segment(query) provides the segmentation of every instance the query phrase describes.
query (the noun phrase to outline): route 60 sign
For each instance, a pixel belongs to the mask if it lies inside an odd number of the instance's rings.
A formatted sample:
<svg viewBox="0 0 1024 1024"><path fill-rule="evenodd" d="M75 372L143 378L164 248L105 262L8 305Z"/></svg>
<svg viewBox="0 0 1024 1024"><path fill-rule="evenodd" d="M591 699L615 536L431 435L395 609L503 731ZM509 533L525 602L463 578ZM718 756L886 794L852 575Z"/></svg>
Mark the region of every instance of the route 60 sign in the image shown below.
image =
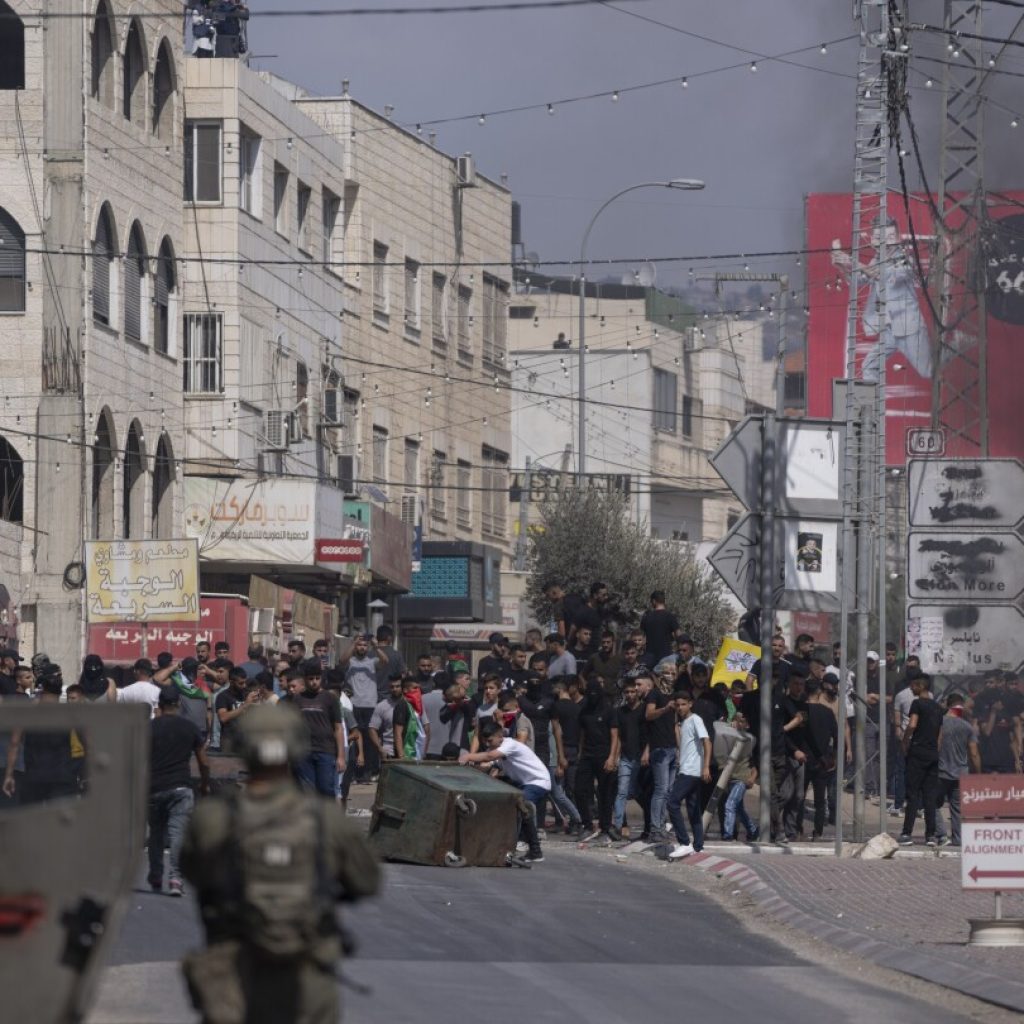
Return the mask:
<svg viewBox="0 0 1024 1024"><path fill-rule="evenodd" d="M912 428L907 430L906 451L908 456L932 456L941 457L945 452L945 432L941 429L932 429Z"/></svg>

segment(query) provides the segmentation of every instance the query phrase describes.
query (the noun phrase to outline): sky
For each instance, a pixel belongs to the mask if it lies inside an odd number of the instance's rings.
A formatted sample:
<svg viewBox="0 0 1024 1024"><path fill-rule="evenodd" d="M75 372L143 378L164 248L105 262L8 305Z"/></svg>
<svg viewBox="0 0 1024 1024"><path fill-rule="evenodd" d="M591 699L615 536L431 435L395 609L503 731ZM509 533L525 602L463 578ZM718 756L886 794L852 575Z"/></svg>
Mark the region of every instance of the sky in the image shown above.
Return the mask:
<svg viewBox="0 0 1024 1024"><path fill-rule="evenodd" d="M543 260L573 260L588 222L605 198L633 183L678 177L701 178L707 185L702 193L645 190L620 199L603 214L590 239L589 255L622 262L611 268L616 275L657 257L689 257L797 249L803 242L803 197L810 192L850 190L852 179L854 90L857 50L851 0L648 0L504 13L260 19L259 10L281 10L285 0L251 0L250 49L262 66L318 94L337 95L345 78L355 99L377 110L392 104L394 120L403 126L467 114L469 119L436 126L438 147L452 154L472 151L481 172L495 179L506 173L512 194L522 204L524 243ZM1009 126L1013 102L1023 105L1021 80L1001 75L992 88L1005 106L990 111L986 166L1002 188L1021 184L1011 169L1024 163L1024 123L1016 134ZM658 287L686 284L688 270L794 271L791 259L748 259L733 257L658 264ZM918 74L911 104L936 175L940 89L925 90ZM288 0L297 8L390 7L392 0ZM941 0L911 0L911 19L941 25ZM995 8L985 25L986 32L1008 32L1020 12ZM915 54L941 53L943 40L921 33L915 40ZM1013 49L998 66L1024 73L1024 49ZM504 115L489 113L503 108L550 102L555 113L542 109ZM560 99L623 89L617 102L608 97L569 104ZM810 47L792 58L808 69L762 58ZM672 78L659 88L626 92L628 86ZM428 6L431 0L404 0L407 6Z"/></svg>

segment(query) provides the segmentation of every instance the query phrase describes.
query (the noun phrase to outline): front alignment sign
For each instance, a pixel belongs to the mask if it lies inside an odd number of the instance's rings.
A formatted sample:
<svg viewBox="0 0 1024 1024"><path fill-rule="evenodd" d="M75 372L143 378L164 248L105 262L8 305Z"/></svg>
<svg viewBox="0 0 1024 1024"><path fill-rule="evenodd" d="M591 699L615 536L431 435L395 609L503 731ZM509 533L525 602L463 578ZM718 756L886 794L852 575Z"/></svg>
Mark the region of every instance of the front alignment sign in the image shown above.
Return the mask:
<svg viewBox="0 0 1024 1024"><path fill-rule="evenodd" d="M1024 821L991 821L987 822L964 822L961 827L962 855L961 860L962 887L966 890L1008 891L1024 889Z"/></svg>

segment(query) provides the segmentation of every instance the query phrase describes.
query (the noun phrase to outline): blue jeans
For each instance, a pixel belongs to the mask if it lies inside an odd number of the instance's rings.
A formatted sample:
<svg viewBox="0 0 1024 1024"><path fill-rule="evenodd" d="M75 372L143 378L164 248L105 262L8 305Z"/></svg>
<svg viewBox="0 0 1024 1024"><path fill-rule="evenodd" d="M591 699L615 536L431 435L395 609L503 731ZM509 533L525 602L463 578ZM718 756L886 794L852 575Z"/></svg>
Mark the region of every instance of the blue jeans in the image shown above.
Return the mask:
<svg viewBox="0 0 1024 1024"><path fill-rule="evenodd" d="M548 770L551 783L550 797L555 807L568 824L576 825L580 823L580 814L575 805L565 792L562 782L555 773L555 769L549 766Z"/></svg>
<svg viewBox="0 0 1024 1024"><path fill-rule="evenodd" d="M148 824L149 828L148 849L149 868L148 879L151 884L162 883L164 848L169 846L169 880L181 882L179 856L186 828L194 806L194 794L190 787L179 787L150 794L148 805Z"/></svg>
<svg viewBox="0 0 1024 1024"><path fill-rule="evenodd" d="M624 820L626 805L629 799L635 797L639 779L640 759L620 758L618 769L618 785L613 812L613 825L617 828L621 828Z"/></svg>
<svg viewBox="0 0 1024 1024"><path fill-rule="evenodd" d="M663 747L650 750L650 764L654 780L654 788L651 800L651 829L661 833L664 828L667 798L676 772L676 751L674 747Z"/></svg>
<svg viewBox="0 0 1024 1024"><path fill-rule="evenodd" d="M729 838L735 838L737 818L742 825L748 840L755 838L758 833L758 829L751 819L743 804L747 786L742 781L733 781L730 785L729 793L725 803L724 822L724 837Z"/></svg>
<svg viewBox="0 0 1024 1024"><path fill-rule="evenodd" d="M693 845L696 852L703 848L703 830L701 804L701 777L677 774L667 801L667 809L677 841L682 844L689 844L689 837L680 807L685 803L691 827L693 831Z"/></svg>
<svg viewBox="0 0 1024 1024"><path fill-rule="evenodd" d="M322 752L313 752L295 764L294 772L299 782L304 788L312 790L324 796L333 797L335 792L337 769L337 759L335 755Z"/></svg>

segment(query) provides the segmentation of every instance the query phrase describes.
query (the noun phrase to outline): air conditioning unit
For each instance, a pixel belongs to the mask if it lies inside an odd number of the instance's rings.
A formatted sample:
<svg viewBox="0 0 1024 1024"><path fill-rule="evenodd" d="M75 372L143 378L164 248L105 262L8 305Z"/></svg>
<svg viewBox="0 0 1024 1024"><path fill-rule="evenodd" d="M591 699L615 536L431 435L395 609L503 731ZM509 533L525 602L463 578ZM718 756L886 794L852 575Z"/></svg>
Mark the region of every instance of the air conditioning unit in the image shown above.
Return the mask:
<svg viewBox="0 0 1024 1024"><path fill-rule="evenodd" d="M400 517L402 522L415 527L420 522L420 500L419 495L408 493L401 496L401 508Z"/></svg>
<svg viewBox="0 0 1024 1024"><path fill-rule="evenodd" d="M457 186L461 188L471 188L477 185L475 165L472 155L468 152L463 155L456 158L456 170Z"/></svg>
<svg viewBox="0 0 1024 1024"><path fill-rule="evenodd" d="M337 458L337 479L339 487L346 497L355 497L359 494L358 477L358 461L355 455L342 455Z"/></svg>
<svg viewBox="0 0 1024 1024"><path fill-rule="evenodd" d="M328 388L323 391L322 422L325 426L336 427L344 427L343 397L339 388Z"/></svg>
<svg viewBox="0 0 1024 1024"><path fill-rule="evenodd" d="M272 409L267 411L265 419L264 446L265 450L280 451L287 449L289 443L290 425L291 414L287 411L282 409Z"/></svg>

